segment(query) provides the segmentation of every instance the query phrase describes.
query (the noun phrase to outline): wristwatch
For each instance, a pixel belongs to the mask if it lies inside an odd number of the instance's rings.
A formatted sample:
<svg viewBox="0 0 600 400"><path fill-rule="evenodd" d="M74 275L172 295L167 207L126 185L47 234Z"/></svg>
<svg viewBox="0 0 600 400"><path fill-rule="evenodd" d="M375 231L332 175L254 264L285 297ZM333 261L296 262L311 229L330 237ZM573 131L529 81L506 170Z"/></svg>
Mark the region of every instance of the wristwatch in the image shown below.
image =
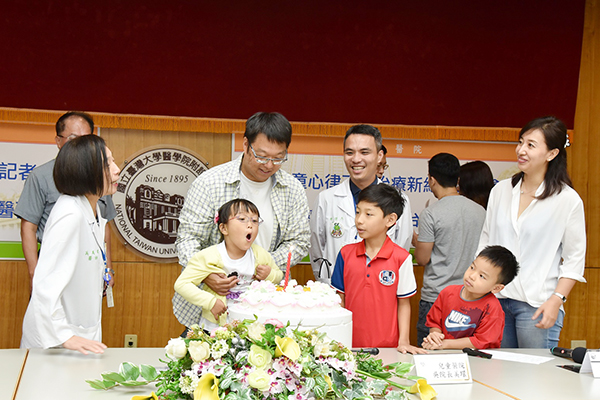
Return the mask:
<svg viewBox="0 0 600 400"><path fill-rule="evenodd" d="M554 292L553 295L555 295L561 299L564 304L567 300L566 296L563 295L557 292Z"/></svg>

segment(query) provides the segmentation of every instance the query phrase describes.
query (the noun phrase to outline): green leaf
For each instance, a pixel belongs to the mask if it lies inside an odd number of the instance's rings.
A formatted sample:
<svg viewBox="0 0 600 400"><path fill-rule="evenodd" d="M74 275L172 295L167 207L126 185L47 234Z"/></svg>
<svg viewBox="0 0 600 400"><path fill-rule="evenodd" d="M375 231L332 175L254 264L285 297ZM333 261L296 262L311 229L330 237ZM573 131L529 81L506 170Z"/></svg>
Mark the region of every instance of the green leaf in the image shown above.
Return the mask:
<svg viewBox="0 0 600 400"><path fill-rule="evenodd" d="M372 380L368 382L368 386L373 390L373 392L381 396L388 386L387 382L383 380Z"/></svg>
<svg viewBox="0 0 600 400"><path fill-rule="evenodd" d="M315 379L311 377L307 377L305 382L304 384L306 388L308 391L312 390L315 385Z"/></svg>
<svg viewBox="0 0 600 400"><path fill-rule="evenodd" d="M387 400L405 400L407 399L406 392L404 391L396 390L392 390L383 397Z"/></svg>
<svg viewBox="0 0 600 400"><path fill-rule="evenodd" d="M413 364L409 363L397 363L393 364L389 364L394 368L394 373L398 376L402 376L410 372L413 367Z"/></svg>
<svg viewBox="0 0 600 400"><path fill-rule="evenodd" d="M103 383L105 389L109 389L116 386L117 384L116 382L108 380L104 380Z"/></svg>
<svg viewBox="0 0 600 400"><path fill-rule="evenodd" d="M135 386L139 386L146 385L150 382L145 381L129 380L121 383L122 386L132 387Z"/></svg>
<svg viewBox="0 0 600 400"><path fill-rule="evenodd" d="M416 381L420 379L427 379L425 378L420 376L408 375L403 378Z"/></svg>
<svg viewBox="0 0 600 400"><path fill-rule="evenodd" d="M103 381L97 380L86 380L86 381L92 388L102 390L106 390L105 385L104 387Z"/></svg>
<svg viewBox="0 0 600 400"><path fill-rule="evenodd" d="M101 375L105 381L106 380L120 383L126 380L121 374L114 372L108 372L110 373L105 373L101 374Z"/></svg>
<svg viewBox="0 0 600 400"><path fill-rule="evenodd" d="M119 369L119 373L125 378L125 380L131 381L135 381L138 379L140 371L139 372L139 367L132 363L128 362L125 362L120 365Z"/></svg>
<svg viewBox="0 0 600 400"><path fill-rule="evenodd" d="M143 364L139 366L139 367L142 378L148 381L153 381L157 379L160 374L157 371L155 367L149 365Z"/></svg>

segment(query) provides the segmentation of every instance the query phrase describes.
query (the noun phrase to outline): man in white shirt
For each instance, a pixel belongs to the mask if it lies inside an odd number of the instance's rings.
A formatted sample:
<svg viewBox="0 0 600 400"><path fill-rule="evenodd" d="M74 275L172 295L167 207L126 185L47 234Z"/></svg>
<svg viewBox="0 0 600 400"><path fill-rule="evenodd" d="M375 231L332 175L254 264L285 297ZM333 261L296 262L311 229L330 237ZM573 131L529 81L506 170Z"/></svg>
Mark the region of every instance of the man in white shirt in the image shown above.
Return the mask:
<svg viewBox="0 0 600 400"><path fill-rule="evenodd" d="M370 185L382 183L377 176L378 166L382 163L383 157L381 132L375 127L370 125L355 125L348 130L344 139L344 161L350 178L336 186L323 191L319 194L318 199L311 218L311 245L310 254L313 272L316 279L329 284L337 255L344 245L360 241L355 225L355 218L357 198L360 191ZM394 242L408 251L410 247L412 235L412 220L409 199L402 193L405 202L404 211L395 225L387 233Z"/></svg>

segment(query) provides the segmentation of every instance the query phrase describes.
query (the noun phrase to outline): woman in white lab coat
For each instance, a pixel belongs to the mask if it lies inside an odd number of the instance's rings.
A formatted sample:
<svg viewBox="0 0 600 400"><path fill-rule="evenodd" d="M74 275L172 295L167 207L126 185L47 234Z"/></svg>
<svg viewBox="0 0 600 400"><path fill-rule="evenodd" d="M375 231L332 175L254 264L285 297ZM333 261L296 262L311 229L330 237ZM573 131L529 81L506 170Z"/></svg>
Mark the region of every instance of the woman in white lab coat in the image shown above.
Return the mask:
<svg viewBox="0 0 600 400"><path fill-rule="evenodd" d="M101 341L101 319L103 286L108 274L104 242L106 221L98 210L97 201L101 196L115 194L119 172L111 153L102 138L94 135L86 135L69 141L61 149L56 159L53 175L56 186L61 195L52 210L47 222L39 259L34 274L32 295L24 318L21 348L42 348L61 347L82 352L102 353L105 346Z"/></svg>

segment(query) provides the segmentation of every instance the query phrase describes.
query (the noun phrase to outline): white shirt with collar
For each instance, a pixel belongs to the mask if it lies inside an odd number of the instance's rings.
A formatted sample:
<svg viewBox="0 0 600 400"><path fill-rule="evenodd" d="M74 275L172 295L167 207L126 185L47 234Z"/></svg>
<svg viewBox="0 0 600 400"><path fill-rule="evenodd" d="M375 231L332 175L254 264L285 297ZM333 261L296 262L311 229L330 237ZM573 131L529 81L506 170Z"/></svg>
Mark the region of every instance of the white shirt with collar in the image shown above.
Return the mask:
<svg viewBox="0 0 600 400"><path fill-rule="evenodd" d="M501 245L512 251L520 265L519 274L496 296L500 298L509 298L525 302L534 307L540 307L554 292L559 278L569 278L581 282L586 282L583 276L585 264L586 241L585 222L583 202L575 190L565 185L560 193L541 200L534 199L528 207L518 216L522 180L514 188L508 179L500 182L491 190L486 217L477 252L489 245ZM543 182L534 195L539 196L544 190Z"/></svg>
<svg viewBox="0 0 600 400"><path fill-rule="evenodd" d="M350 187L350 179L346 179L337 186L327 189L319 193L316 205L311 216L311 240L310 255L313 272L316 279L322 282L329 283L338 253L344 245L358 242L362 240L358 234L355 224L356 211L354 201ZM409 251L413 232L412 215L409 199L405 194L401 193L405 201L404 211L395 225L388 231L388 235L395 243ZM329 265L321 259L329 260Z"/></svg>

